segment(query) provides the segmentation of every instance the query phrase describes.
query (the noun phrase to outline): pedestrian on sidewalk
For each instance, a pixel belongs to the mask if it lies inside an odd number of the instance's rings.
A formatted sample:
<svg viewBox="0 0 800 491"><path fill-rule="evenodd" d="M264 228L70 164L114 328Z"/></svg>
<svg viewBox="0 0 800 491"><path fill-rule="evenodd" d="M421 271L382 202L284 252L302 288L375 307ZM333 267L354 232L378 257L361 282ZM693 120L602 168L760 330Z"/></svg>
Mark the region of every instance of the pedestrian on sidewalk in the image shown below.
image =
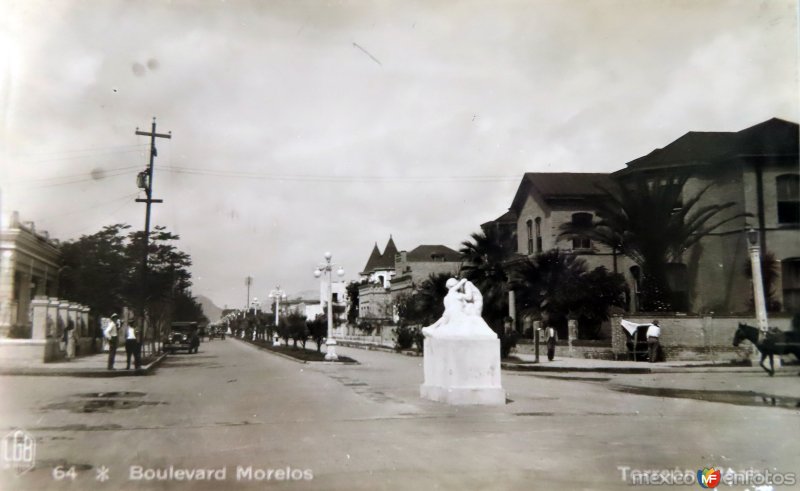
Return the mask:
<svg viewBox="0 0 800 491"><path fill-rule="evenodd" d="M113 370L117 347L118 345L118 338L119 330L117 322L118 322L118 316L115 312L111 316L103 332L105 338L109 340L108 370Z"/></svg>
<svg viewBox="0 0 800 491"><path fill-rule="evenodd" d="M545 329L545 335L547 350L547 356L549 361L553 361L554 357L556 344L558 337L556 329L552 325L548 325Z"/></svg>
<svg viewBox="0 0 800 491"><path fill-rule="evenodd" d="M660 345L660 339L661 331L658 320L653 320L647 330L648 358L650 363L653 363L657 361Z"/></svg>
<svg viewBox="0 0 800 491"><path fill-rule="evenodd" d="M125 331L126 331L125 347L126 352L127 364L126 369L130 371L131 363L131 358L133 355L134 361L134 366L137 370L141 368L141 346L137 338L135 329L132 325L128 324Z"/></svg>

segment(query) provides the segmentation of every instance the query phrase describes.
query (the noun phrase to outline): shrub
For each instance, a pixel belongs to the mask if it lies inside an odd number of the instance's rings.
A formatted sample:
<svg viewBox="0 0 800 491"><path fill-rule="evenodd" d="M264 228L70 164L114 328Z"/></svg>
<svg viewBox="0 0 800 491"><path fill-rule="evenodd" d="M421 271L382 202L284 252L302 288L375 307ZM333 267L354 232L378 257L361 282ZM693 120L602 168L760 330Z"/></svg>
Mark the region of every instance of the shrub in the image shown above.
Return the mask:
<svg viewBox="0 0 800 491"><path fill-rule="evenodd" d="M368 321L360 321L362 322L358 323L356 327L361 331L363 335L370 335L373 331L375 329L375 325Z"/></svg>
<svg viewBox="0 0 800 491"><path fill-rule="evenodd" d="M500 337L501 345L501 358L507 358L509 355L512 349L516 347L519 338L519 334L515 331L511 331L506 333Z"/></svg>
<svg viewBox="0 0 800 491"><path fill-rule="evenodd" d="M413 346L415 339L415 329L406 325L399 325L394 329L395 341L395 350L399 351L409 349Z"/></svg>
<svg viewBox="0 0 800 491"><path fill-rule="evenodd" d="M421 328L417 326L414 330L413 340L417 351L422 353L424 350L424 340L425 338Z"/></svg>

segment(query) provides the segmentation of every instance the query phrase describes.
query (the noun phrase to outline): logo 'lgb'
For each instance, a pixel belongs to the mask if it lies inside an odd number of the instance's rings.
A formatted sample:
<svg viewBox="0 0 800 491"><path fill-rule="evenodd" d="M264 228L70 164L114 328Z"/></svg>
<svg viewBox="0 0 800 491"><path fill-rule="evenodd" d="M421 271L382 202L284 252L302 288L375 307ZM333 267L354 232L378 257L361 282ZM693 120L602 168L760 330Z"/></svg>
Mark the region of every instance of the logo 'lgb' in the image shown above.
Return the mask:
<svg viewBox="0 0 800 491"><path fill-rule="evenodd" d="M35 463L35 454L36 446L35 439L27 433L21 430L15 430L6 435L0 443L0 460L4 469L15 469L18 474L25 473L34 467Z"/></svg>
<svg viewBox="0 0 800 491"><path fill-rule="evenodd" d="M721 470L716 470L712 467L713 468L706 468L697 471L697 481L699 485L703 488L716 488L720 484L721 480Z"/></svg>

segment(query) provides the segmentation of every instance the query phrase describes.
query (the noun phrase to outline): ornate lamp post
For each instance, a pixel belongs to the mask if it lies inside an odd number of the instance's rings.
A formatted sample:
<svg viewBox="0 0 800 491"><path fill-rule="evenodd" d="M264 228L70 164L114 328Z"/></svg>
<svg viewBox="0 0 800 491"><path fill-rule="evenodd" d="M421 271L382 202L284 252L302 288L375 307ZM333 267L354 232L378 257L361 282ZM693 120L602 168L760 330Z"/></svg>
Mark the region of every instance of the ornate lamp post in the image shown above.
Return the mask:
<svg viewBox="0 0 800 491"><path fill-rule="evenodd" d="M286 293L280 289L279 285L269 293L269 298L275 300L275 329L273 332L273 346L278 346L279 344L278 332L279 320L279 313L280 299L287 299Z"/></svg>
<svg viewBox="0 0 800 491"><path fill-rule="evenodd" d="M754 299L758 326L762 335L768 330L768 323L766 305L763 283L761 266L759 232L751 227L746 233L748 241L748 248L751 264Z"/></svg>
<svg viewBox="0 0 800 491"><path fill-rule="evenodd" d="M333 322L332 287L332 272L335 265L331 262L332 254L329 252L325 252L324 257L326 262L320 264L318 268L314 271L314 276L319 279L324 273L327 278L327 329L326 352L325 359L329 361L336 361L338 357L335 352L336 341L333 338ZM341 278L345 273L343 268L339 267L336 271L337 275Z"/></svg>

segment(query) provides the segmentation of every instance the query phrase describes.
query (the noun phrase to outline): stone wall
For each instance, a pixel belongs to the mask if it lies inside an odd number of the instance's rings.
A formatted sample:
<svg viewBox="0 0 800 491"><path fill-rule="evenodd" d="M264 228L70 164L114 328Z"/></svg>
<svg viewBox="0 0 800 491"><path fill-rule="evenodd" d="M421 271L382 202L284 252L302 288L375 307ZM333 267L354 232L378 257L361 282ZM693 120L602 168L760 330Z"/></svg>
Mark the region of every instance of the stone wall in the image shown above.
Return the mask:
<svg viewBox="0 0 800 491"><path fill-rule="evenodd" d="M648 324L658 319L661 327L661 344L668 360L717 360L721 361L747 358L752 352L752 345L746 341L737 348L733 347L732 342L739 323L755 325L755 321L752 317L670 316L652 316L646 317L626 316L625 320L639 324ZM620 325L621 317L615 315L612 319L612 351L619 359L628 353L626 343L628 339L626 333ZM784 330L791 330L791 319L787 317L769 318L769 325Z"/></svg>

